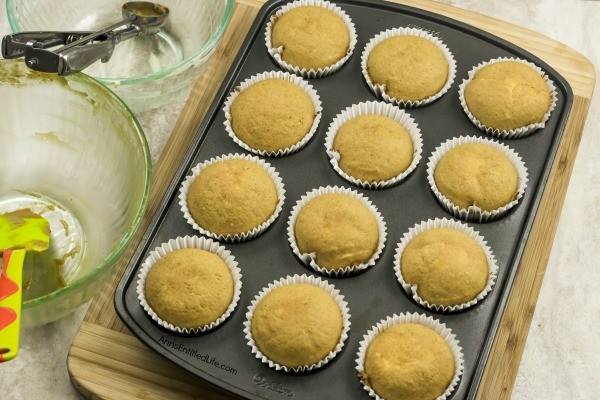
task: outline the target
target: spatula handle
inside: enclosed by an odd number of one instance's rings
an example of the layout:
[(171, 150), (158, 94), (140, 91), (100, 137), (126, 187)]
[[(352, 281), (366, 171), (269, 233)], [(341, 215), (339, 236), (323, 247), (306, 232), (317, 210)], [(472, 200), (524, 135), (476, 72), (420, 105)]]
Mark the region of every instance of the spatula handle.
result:
[(22, 268), (26, 252), (24, 248), (16, 250), (8, 250), (4, 251), (2, 259), (2, 268), (0, 276), (0, 363), (13, 359), (18, 353), (20, 322), (22, 294)]

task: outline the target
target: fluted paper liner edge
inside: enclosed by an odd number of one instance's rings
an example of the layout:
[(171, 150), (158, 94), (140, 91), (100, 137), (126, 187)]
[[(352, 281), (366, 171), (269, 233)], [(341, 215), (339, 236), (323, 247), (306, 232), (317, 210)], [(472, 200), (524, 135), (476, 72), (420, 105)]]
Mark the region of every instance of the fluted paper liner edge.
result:
[[(511, 209), (517, 205), (524, 195), (527, 187), (528, 179), (528, 173), (522, 158), (513, 150), (509, 147), (495, 140), (486, 138), (481, 138), (473, 136), (460, 136), (448, 140), (437, 147), (431, 155), (427, 164), (427, 178), (431, 189), (445, 210), (453, 216), (464, 221), (470, 221), (483, 223), (495, 221), (504, 216)], [(490, 145), (503, 153), (512, 163), (515, 167), (517, 172), (519, 181), (514, 199), (507, 204), (497, 209), (490, 211), (485, 211), (476, 206), (470, 206), (468, 209), (462, 208), (454, 204), (445, 196), (439, 190), (435, 182), (434, 175), (435, 169), (440, 159), (450, 150), (466, 143), (478, 143)]]
[[(255, 156), (243, 154), (233, 154), (229, 154), (216, 157), (196, 165), (192, 170), (192, 174), (187, 176), (180, 186), (179, 197), (179, 204), (184, 217), (188, 223), (197, 231), (201, 234), (223, 242), (237, 243), (247, 241), (255, 238), (265, 231), (277, 218), (281, 212), (285, 199), (285, 191), (283, 182), (277, 171), (270, 164)], [(205, 168), (215, 163), (233, 159), (241, 159), (254, 162), (263, 168), (269, 174), (275, 185), (278, 196), (278, 201), (274, 213), (265, 221), (251, 230), (233, 235), (226, 235), (214, 233), (200, 227), (191, 214), (187, 205), (187, 197), (190, 187), (194, 181)]]
[[(361, 61), (361, 68), (364, 79), (371, 90), (377, 97), (385, 101), (403, 108), (415, 108), (427, 105), (437, 100), (449, 91), (456, 77), (456, 62), (452, 53), (441, 39), (424, 29), (409, 27), (402, 27), (389, 29), (374, 36), (367, 44), (362, 52)], [(416, 100), (407, 100), (397, 99), (387, 94), (383, 86), (372, 81), (367, 68), (367, 64), (370, 53), (376, 45), (389, 38), (396, 36), (406, 36), (404, 35), (421, 37), (430, 41), (441, 50), (448, 63), (448, 77), (446, 82), (440, 91), (424, 99)]]
[[(261, 73), (254, 75), (237, 85), (227, 98), (224, 104), (223, 111), (225, 115), (224, 127), (227, 133), (236, 144), (242, 148), (252, 153), (265, 157), (282, 157), (297, 152), (305, 146), (315, 134), (321, 119), (322, 109), (321, 101), (317, 92), (308, 82), (297, 76), (283, 71), (272, 71)], [(231, 119), (231, 108), (235, 100), (241, 92), (254, 84), (268, 79), (281, 79), (292, 83), (298, 86), (305, 91), (310, 98), (313, 104), (315, 114), (313, 123), (307, 134), (295, 144), (286, 148), (277, 150), (262, 150), (253, 148), (238, 138), (233, 129)]]
[(464, 358), (460, 344), (452, 330), (438, 320), (424, 314), (414, 313), (415, 314), (404, 313), (400, 314), (395, 314), (380, 321), (375, 325), (363, 336), (363, 340), (360, 342), (356, 360), (358, 375), (364, 388), (370, 396), (378, 400), (385, 400), (376, 394), (374, 390), (368, 385), (368, 381), (364, 378), (365, 374), (364, 369), (364, 363), (368, 347), (375, 337), (392, 326), (403, 323), (415, 323), (420, 324), (432, 329), (439, 334), (448, 344), (453, 355), (455, 366), (455, 371), (452, 379), (445, 392), (436, 398), (436, 400), (444, 400), (453, 393), (458, 386), (464, 370)]
[[(394, 270), (398, 280), (405, 292), (424, 308), (437, 312), (456, 312), (473, 306), (486, 297), (492, 289), (495, 284), (497, 278), (498, 268), (495, 258), (490, 248), (482, 235), (477, 231), (464, 223), (457, 221), (444, 218), (438, 218), (425, 221), (415, 225), (405, 232), (397, 247), (394, 259)], [(428, 230), (439, 228), (448, 228), (457, 230), (467, 235), (476, 241), (481, 247), (486, 257), (488, 268), (488, 277), (486, 285), (477, 295), (474, 299), (458, 305), (448, 306), (433, 304), (421, 298), (418, 293), (418, 286), (407, 283), (404, 279), (401, 268), (401, 257), (407, 245), (418, 235)]]
[[(553, 82), (545, 72), (538, 66), (528, 61), (512, 57), (501, 57), (481, 63), (471, 69), (468, 74), (468, 79), (464, 80), (459, 86), (459, 100), (464, 112), (472, 123), (480, 130), (494, 137), (502, 139), (518, 139), (528, 135), (539, 129), (543, 129), (546, 123), (549, 119), (556, 106), (557, 100), (557, 93), (556, 88)], [(513, 61), (522, 63), (534, 69), (544, 80), (550, 92), (552, 100), (548, 110), (540, 122), (527, 125), (511, 130), (502, 130), (484, 125), (471, 113), (467, 105), (464, 93), (466, 86), (471, 82), (478, 71), (486, 66), (505, 61)]]
[[(241, 295), (242, 279), (241, 271), (232, 253), (219, 243), (208, 238), (195, 236), (186, 236), (184, 237), (178, 237), (162, 244), (151, 251), (148, 256), (141, 265), (138, 275), (136, 290), (140, 304), (146, 313), (159, 325), (171, 331), (186, 334), (194, 334), (203, 333), (214, 329), (226, 320), (236, 308)], [(157, 261), (174, 251), (185, 248), (192, 248), (204, 250), (217, 255), (223, 260), (231, 272), (234, 282), (234, 291), (232, 300), (225, 312), (216, 320), (207, 325), (195, 328), (184, 328), (178, 327), (160, 318), (148, 303), (145, 297), (145, 282), (148, 274)]]
[[(267, 51), (279, 66), (288, 72), (301, 76), (307, 79), (312, 79), (325, 77), (330, 75), (337, 71), (346, 63), (353, 53), (357, 42), (357, 36), (355, 26), (350, 17), (338, 6), (334, 3), (324, 0), (298, 0), (285, 5), (278, 10), (270, 18), (265, 31), (265, 40)], [(350, 39), (349, 46), (347, 53), (344, 57), (333, 64), (324, 68), (312, 69), (301, 68), (297, 66), (293, 66), (282, 59), (281, 54), (283, 51), (283, 47), (278, 47), (274, 48), (272, 44), (272, 30), (275, 23), (282, 15), (292, 9), (304, 6), (312, 6), (324, 8), (333, 12), (343, 20), (348, 29)]]
[[(350, 313), (348, 305), (340, 291), (327, 281), (319, 277), (305, 274), (301, 275), (297, 275), (284, 277), (269, 284), (265, 287), (255, 296), (250, 305), (246, 314), (246, 320), (244, 323), (244, 332), (247, 342), (256, 358), (270, 367), (278, 371), (282, 370), (286, 372), (305, 372), (320, 368), (330, 362), (342, 349), (347, 339), (350, 328)], [(279, 364), (274, 361), (267, 358), (260, 350), (257, 346), (252, 336), (251, 326), (253, 314), (259, 302), (269, 293), (275, 289), (284, 286), (294, 284), (310, 284), (325, 290), (337, 303), (342, 315), (342, 330), (339, 341), (336, 346), (325, 358), (314, 364), (291, 368)]]
[[(409, 176), (417, 167), (422, 157), (422, 153), (423, 141), (420, 129), (414, 119), (407, 113), (403, 110), (389, 103), (374, 101), (357, 103), (349, 107), (337, 114), (331, 123), (326, 134), (325, 143), (326, 151), (329, 157), (330, 163), (334, 169), (342, 178), (356, 186), (368, 189), (384, 189), (395, 185), (401, 182)], [(413, 159), (407, 169), (394, 177), (384, 181), (369, 182), (354, 177), (343, 171), (339, 165), (340, 154), (333, 149), (333, 144), (339, 130), (344, 124), (357, 117), (363, 115), (374, 115), (372, 114), (386, 116), (396, 121), (406, 129), (409, 134), (413, 144)]]
[[(289, 242), (293, 252), (306, 266), (317, 272), (330, 277), (346, 277), (356, 272), (367, 269), (375, 265), (384, 249), (387, 235), (385, 223), (381, 214), (373, 203), (365, 196), (349, 188), (333, 186), (315, 188), (301, 197), (292, 209), (288, 221), (287, 233)], [(344, 194), (348, 195), (358, 200), (370, 210), (375, 218), (377, 223), (379, 235), (378, 245), (372, 257), (365, 263), (347, 266), (339, 269), (329, 269), (319, 266), (317, 262), (315, 253), (301, 253), (297, 245), (294, 230), (297, 218), (302, 208), (311, 200), (321, 195), (330, 193)]]

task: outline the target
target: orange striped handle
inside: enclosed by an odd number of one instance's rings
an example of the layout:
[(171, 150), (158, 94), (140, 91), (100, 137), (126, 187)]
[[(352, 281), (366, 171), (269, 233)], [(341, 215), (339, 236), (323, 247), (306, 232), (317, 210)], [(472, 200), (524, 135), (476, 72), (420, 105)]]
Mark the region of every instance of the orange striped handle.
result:
[(8, 250), (4, 251), (2, 259), (2, 268), (0, 276), (0, 363), (13, 359), (18, 354), (21, 303), (22, 293), (21, 289), (22, 273), (22, 267), (26, 252), (24, 248), (17, 250)]

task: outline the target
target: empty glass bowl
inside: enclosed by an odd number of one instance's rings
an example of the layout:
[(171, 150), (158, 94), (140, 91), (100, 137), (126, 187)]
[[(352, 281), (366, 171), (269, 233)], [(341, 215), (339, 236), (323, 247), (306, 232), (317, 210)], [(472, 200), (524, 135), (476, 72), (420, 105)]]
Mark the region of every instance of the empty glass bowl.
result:
[[(116, 93), (135, 111), (144, 111), (168, 103), (189, 90), (196, 79), (205, 69), (225, 28), (228, 24), (232, 13), (234, 0), (160, 0), (156, 2), (168, 7), (170, 12), (164, 27), (154, 35), (130, 39), (117, 44), (109, 63), (97, 62), (83, 72), (96, 78)], [(6, 0), (6, 6), (10, 25), (13, 32), (30, 31), (67, 31), (98, 30), (122, 20), (121, 9), (126, 0)]]
[(107, 88), (83, 73), (64, 78), (51, 74), (39, 74), (28, 69), (21, 60), (0, 60), (0, 150), (0, 214), (28, 207), (49, 221), (51, 230), (50, 249), (44, 252), (28, 254), (25, 261), (23, 283), (23, 324), (27, 326), (40, 325), (60, 318), (91, 298), (110, 276), (138, 226), (146, 206), (151, 167), (148, 145), (138, 122), (124, 103)]

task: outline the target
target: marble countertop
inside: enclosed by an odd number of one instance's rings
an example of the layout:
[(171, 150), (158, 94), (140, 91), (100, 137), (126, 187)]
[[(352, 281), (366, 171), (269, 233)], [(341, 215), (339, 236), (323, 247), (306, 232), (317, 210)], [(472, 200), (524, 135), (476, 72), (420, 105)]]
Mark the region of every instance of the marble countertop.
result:
[[(597, 85), (568, 189), (557, 232), (513, 392), (512, 399), (592, 399), (598, 396), (597, 376), (600, 359), (600, 293), (597, 288), (600, 281), (598, 262), (600, 258), (600, 179), (600, 110), (600, 85)], [(88, 306), (83, 306), (74, 313), (55, 323), (21, 332), (21, 347), (19, 357), (9, 363), (0, 365), (0, 399), (28, 399), (65, 400), (82, 398), (70, 384), (66, 366), (66, 358), (70, 345)], [(599, 70), (600, 64), (600, 48), (595, 39), (600, 38), (600, 0), (445, 0), (441, 2), (496, 17), (535, 30), (564, 43), (588, 57)], [(153, 163), (157, 161), (184, 103), (183, 98), (154, 111), (137, 115), (149, 140)], [(0, 4), (0, 35), (10, 33), (5, 10), (5, 3)]]

